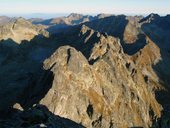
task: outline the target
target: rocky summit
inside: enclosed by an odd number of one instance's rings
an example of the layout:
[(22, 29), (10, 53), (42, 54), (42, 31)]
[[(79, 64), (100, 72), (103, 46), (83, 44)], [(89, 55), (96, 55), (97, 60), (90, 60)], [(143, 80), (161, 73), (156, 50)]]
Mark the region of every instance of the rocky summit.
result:
[[(151, 125), (151, 119), (149, 116), (149, 111), (153, 111), (155, 117), (160, 117), (161, 106), (157, 102), (152, 92), (151, 87), (149, 88), (144, 79), (141, 71), (136, 68), (134, 64), (123, 52), (122, 48), (118, 39), (108, 36), (101, 35), (98, 37), (100, 42), (96, 42), (91, 50), (90, 56), (87, 60), (83, 54), (75, 49), (69, 46), (64, 46), (59, 48), (49, 59), (45, 60), (44, 64), (44, 68), (48, 70), (51, 69), (54, 75), (54, 79), (51, 88), (44, 98), (39, 102), (42, 104), (48, 106), (49, 110), (55, 114), (60, 115), (63, 117), (68, 118), (82, 124), (87, 127), (122, 127), (143, 126), (147, 127)], [(93, 61), (93, 63), (89, 62)]]
[[(0, 89), (0, 127), (5, 128), (20, 128), (24, 127), (29, 128), (45, 127), (52, 128), (124, 128), (166, 128), (170, 127), (170, 83), (169, 79), (170, 73), (169, 67), (170, 63), (170, 55), (169, 38), (170, 30), (168, 26), (170, 25), (170, 19), (169, 15), (162, 17), (156, 14), (151, 14), (147, 17), (139, 16), (133, 16), (101, 14), (97, 16), (86, 16), (73, 13), (66, 17), (58, 18), (54, 20), (33, 19), (27, 20), (23, 18), (13, 18), (1, 17), (2, 21), (0, 29)], [(63, 25), (64, 23), (64, 27), (56, 27)]]

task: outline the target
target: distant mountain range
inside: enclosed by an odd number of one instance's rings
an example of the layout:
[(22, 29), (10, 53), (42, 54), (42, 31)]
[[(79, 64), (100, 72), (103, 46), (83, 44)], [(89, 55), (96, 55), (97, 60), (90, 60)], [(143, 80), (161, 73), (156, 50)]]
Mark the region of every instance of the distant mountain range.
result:
[(35, 24), (40, 24), (49, 25), (60, 24), (75, 25), (86, 22), (101, 18), (103, 18), (111, 15), (107, 14), (100, 14), (96, 16), (85, 15), (73, 13), (71, 13), (71, 14), (65, 17), (61, 17), (48, 19), (47, 20), (39, 19), (30, 19), (31, 22)]
[(11, 18), (4, 16), (0, 17), (0, 102), (0, 127), (8, 128), (9, 127), (56, 127), (81, 128), (85, 127), (102, 128), (128, 128), (139, 127), (168, 128), (170, 125), (170, 69), (169, 70), (170, 62), (170, 15), (164, 16), (160, 16), (156, 14), (151, 14), (145, 17), (141, 16), (112, 15), (100, 14), (96, 16), (84, 15), (72, 13), (72, 14), (62, 17), (47, 19), (34, 18), (30, 19), (18, 18)]

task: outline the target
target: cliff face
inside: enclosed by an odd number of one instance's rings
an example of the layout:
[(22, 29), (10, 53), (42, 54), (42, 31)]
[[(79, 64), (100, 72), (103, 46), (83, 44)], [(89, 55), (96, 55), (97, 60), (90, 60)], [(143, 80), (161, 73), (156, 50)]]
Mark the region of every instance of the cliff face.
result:
[[(44, 98), (39, 102), (48, 107), (50, 111), (54, 113), (63, 117), (68, 118), (82, 124), (87, 127), (129, 127), (138, 126), (147, 127), (151, 126), (152, 122), (151, 120), (160, 116), (161, 107), (156, 100), (153, 91), (153, 87), (147, 83), (142, 72), (138, 69), (130, 58), (124, 54), (122, 48), (118, 39), (110, 36), (105, 36), (101, 34), (99, 36), (100, 40), (94, 44), (91, 50), (90, 57), (86, 58), (81, 52), (69, 46), (64, 46), (59, 48), (49, 59), (45, 60), (44, 64), (44, 68), (48, 70), (51, 69), (54, 75), (54, 79), (51, 88)], [(90, 28), (83, 26), (83, 32), (82, 36), (85, 36), (88, 29)], [(152, 111), (153, 115), (151, 117), (150, 112)]]

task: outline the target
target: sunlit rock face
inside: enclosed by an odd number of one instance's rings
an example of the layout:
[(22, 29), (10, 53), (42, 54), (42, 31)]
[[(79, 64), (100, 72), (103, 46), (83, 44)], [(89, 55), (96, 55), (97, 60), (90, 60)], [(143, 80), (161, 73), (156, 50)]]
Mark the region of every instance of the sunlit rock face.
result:
[(40, 35), (48, 37), (48, 32), (44, 30), (44, 28), (40, 26), (36, 25), (38, 26), (32, 24), (32, 23), (28, 21), (23, 18), (14, 18), (10, 20), (6, 23), (2, 25), (0, 25), (0, 40), (4, 40), (11, 39), (16, 42), (20, 44), (21, 42), (25, 40), (29, 41), (35, 37), (36, 36)]
[[(57, 49), (52, 56), (44, 61), (44, 69), (51, 69), (54, 75), (54, 79), (52, 85), (52, 87), (40, 103), (46, 105), (52, 113), (73, 120), (78, 123), (80, 123), (87, 127), (130, 127), (137, 126), (148, 127), (152, 125), (152, 118), (160, 117), (161, 106), (158, 103), (155, 98), (152, 85), (148, 85), (141, 70), (136, 67), (133, 61), (126, 55), (124, 53), (118, 39), (110, 36), (105, 36), (101, 34), (98, 34), (99, 41), (95, 43), (91, 50), (90, 57), (86, 58), (81, 52), (72, 47), (68, 46), (64, 46)], [(82, 27), (83, 35), (87, 35), (86, 31), (90, 29), (85, 26)], [(150, 112), (154, 113), (151, 117)], [(95, 32), (93, 30), (92, 36)]]

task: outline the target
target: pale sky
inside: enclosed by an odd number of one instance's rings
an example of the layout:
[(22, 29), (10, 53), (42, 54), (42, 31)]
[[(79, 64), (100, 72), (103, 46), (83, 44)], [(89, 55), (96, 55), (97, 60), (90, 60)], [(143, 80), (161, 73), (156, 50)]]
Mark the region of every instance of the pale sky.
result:
[(146, 14), (153, 13), (166, 14), (170, 14), (170, 0), (0, 0), (0, 13), (3, 14), (18, 13), (16, 14), (33, 13), (73, 13), (71, 12), (80, 13), (89, 13), (87, 14), (94, 13), (92, 14), (98, 13), (102, 13), (123, 14)]

